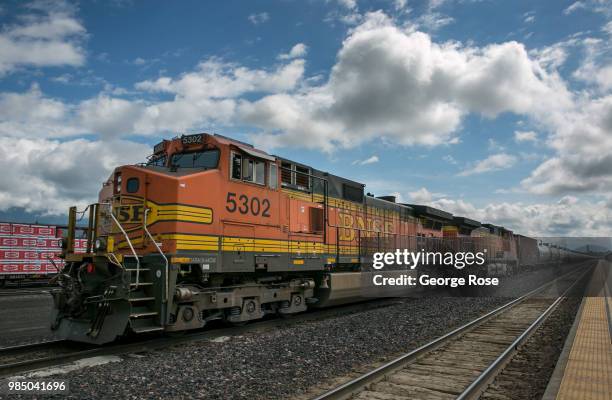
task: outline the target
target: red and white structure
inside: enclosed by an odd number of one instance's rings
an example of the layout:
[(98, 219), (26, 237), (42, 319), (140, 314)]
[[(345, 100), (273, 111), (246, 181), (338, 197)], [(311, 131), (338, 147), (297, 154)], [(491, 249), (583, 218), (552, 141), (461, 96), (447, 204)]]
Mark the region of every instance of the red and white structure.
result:
[[(58, 257), (61, 251), (60, 242), (62, 235), (62, 228), (54, 225), (29, 224), (0, 222), (0, 284), (11, 281), (35, 278), (41, 278), (58, 273), (56, 268), (62, 268), (64, 261)], [(85, 251), (87, 239), (75, 239), (75, 250)]]

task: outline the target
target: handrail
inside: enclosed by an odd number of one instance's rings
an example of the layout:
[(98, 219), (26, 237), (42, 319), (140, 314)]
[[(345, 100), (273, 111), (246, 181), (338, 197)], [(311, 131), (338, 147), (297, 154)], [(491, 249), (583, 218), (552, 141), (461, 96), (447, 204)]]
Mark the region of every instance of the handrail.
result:
[(139, 285), (139, 281), (140, 263), (139, 258), (126, 232), (121, 225), (115, 216), (112, 211), (112, 203), (100, 203), (111, 206), (110, 215), (112, 219), (119, 228), (123, 234), (129, 246), (132, 253), (136, 260), (136, 275), (135, 290)]
[(165, 277), (166, 275), (165, 284), (165, 297), (164, 302), (167, 302), (169, 295), (168, 290), (169, 270), (168, 272), (169, 267), (169, 263), (167, 258), (165, 254), (164, 254), (152, 235), (149, 231), (147, 227), (147, 216), (150, 209), (146, 208), (144, 215), (144, 220), (143, 227), (145, 231), (153, 243), (156, 248), (163, 258), (165, 262)]

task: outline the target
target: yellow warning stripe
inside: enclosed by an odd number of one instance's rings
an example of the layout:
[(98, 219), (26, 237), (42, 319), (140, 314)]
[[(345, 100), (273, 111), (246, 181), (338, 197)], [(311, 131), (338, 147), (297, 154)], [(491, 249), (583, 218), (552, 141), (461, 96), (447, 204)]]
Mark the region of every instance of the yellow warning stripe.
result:
[[(277, 253), (332, 254), (336, 252), (336, 245), (317, 242), (299, 241), (293, 241), (270, 239), (261, 239), (238, 237), (221, 237), (221, 251), (265, 252)], [(219, 237), (213, 236), (182, 234), (163, 234), (161, 235), (155, 235), (157, 239), (176, 241), (177, 250), (186, 250), (219, 251)], [(350, 255), (357, 254), (358, 250), (358, 246), (342, 245), (338, 248), (339, 253), (344, 255), (346, 254)], [(137, 246), (142, 244), (142, 237), (131, 239), (133, 245)], [(124, 240), (116, 245), (117, 248), (128, 248), (127, 243)]]
[(183, 222), (192, 222), (208, 224), (212, 223), (213, 219), (213, 210), (209, 208), (174, 204), (164, 205), (158, 205), (152, 202), (147, 202), (148, 208), (149, 206), (152, 210), (153, 219), (149, 222), (151, 224), (158, 221), (162, 221), (175, 220)]

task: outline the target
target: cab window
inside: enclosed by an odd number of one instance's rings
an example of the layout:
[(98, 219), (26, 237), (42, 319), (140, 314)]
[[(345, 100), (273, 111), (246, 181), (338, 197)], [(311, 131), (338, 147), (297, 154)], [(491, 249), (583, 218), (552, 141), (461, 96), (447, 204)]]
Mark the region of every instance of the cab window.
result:
[(297, 189), (305, 191), (309, 191), (311, 189), (311, 185), (310, 168), (288, 162), (282, 162), (281, 167), (281, 182), (282, 186), (288, 186)]
[(153, 166), (164, 167), (166, 164), (166, 156), (164, 155), (156, 157), (151, 157), (147, 163), (148, 166)]
[(277, 173), (277, 165), (270, 162), (269, 167), (269, 187), (273, 189), (277, 189), (277, 181), (278, 180)]
[(171, 166), (177, 168), (187, 168), (210, 169), (216, 168), (219, 160), (219, 149), (212, 149), (196, 152), (173, 154), (171, 161)]
[(230, 175), (232, 179), (242, 180), (248, 182), (256, 183), (261, 185), (265, 185), (265, 169), (266, 164), (264, 160), (259, 160), (247, 157), (237, 153), (232, 152), (230, 165), (231, 169)]
[(240, 154), (232, 153), (231, 173), (231, 177), (234, 179), (241, 179), (242, 175), (241, 173), (242, 167), (242, 158)]

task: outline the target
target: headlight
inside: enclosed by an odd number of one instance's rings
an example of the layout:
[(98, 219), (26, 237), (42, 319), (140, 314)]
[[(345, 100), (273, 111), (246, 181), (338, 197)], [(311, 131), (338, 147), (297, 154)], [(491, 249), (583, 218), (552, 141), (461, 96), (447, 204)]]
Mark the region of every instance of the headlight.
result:
[(106, 244), (104, 240), (99, 238), (95, 240), (94, 247), (96, 251), (100, 251), (105, 250), (106, 246)]

